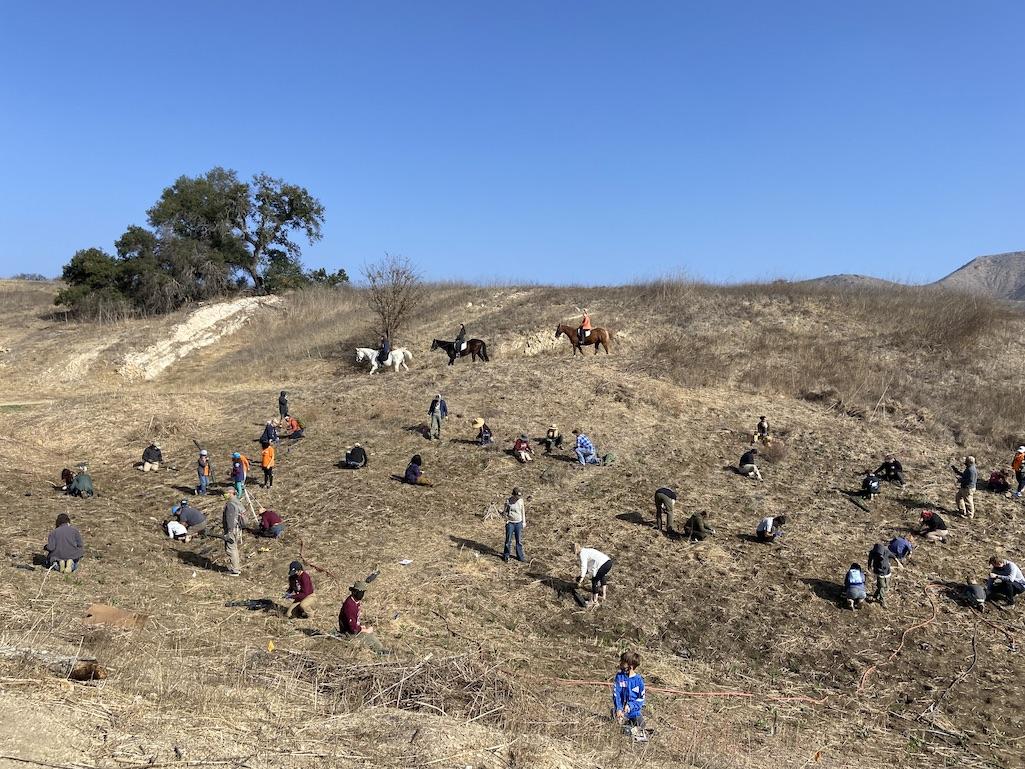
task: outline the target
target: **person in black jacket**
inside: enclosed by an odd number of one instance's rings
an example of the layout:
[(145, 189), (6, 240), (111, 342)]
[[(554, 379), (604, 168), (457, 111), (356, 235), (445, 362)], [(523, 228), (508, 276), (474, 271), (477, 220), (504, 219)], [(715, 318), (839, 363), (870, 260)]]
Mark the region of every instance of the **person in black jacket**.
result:
[(881, 484), (878, 476), (870, 471), (866, 471), (865, 476), (862, 482), (862, 490), (864, 497), (871, 502), (880, 491)]
[(286, 391), (281, 391), (278, 399), (279, 415), (280, 419), (283, 419), (289, 415), (289, 405)]
[(885, 481), (899, 484), (902, 489), (905, 485), (904, 471), (901, 462), (895, 458), (894, 454), (887, 454), (884, 458), (884, 460), (875, 473), (880, 478)]
[(360, 443), (355, 443), (352, 449), (348, 450), (343, 461), (343, 466), (349, 469), (359, 469), (368, 465), (369, 460), (366, 452)]
[(886, 543), (876, 543), (868, 554), (868, 565), (877, 580), (873, 599), (885, 608), (885, 601), (891, 575), (891, 569), (890, 560), (891, 554)]
[(163, 461), (161, 449), (157, 443), (153, 442), (144, 450), (142, 457), (142, 462), (139, 468), (142, 472), (158, 471), (160, 466)]
[(927, 540), (935, 542), (945, 542), (949, 534), (946, 523), (937, 512), (930, 510), (923, 510), (921, 514), (921, 526), (917, 533), (925, 537)]
[(756, 463), (756, 458), (758, 454), (758, 449), (753, 447), (743, 454), (739, 462), (739, 466), (738, 470), (739, 474), (762, 481), (762, 477)]

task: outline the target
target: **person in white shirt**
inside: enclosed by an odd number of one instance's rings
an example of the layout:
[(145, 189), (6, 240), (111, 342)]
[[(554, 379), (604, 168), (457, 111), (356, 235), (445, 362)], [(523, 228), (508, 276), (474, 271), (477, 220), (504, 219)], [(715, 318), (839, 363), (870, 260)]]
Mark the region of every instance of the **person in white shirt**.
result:
[(614, 563), (612, 558), (598, 550), (593, 548), (583, 547), (577, 543), (573, 543), (573, 551), (579, 558), (581, 567), (580, 574), (576, 581), (578, 587), (587, 576), (591, 576), (591, 600), (586, 604), (590, 606), (598, 606), (607, 599), (607, 585), (608, 575), (612, 568)]
[(786, 515), (781, 515), (777, 516), (767, 516), (760, 521), (756, 528), (756, 537), (758, 541), (765, 542), (772, 542), (783, 534), (782, 528), (786, 521)]
[(1008, 605), (1014, 605), (1016, 595), (1025, 592), (1025, 576), (1017, 565), (1000, 555), (989, 558), (990, 573), (987, 585), (989, 598), (1000, 596), (1004, 598)]

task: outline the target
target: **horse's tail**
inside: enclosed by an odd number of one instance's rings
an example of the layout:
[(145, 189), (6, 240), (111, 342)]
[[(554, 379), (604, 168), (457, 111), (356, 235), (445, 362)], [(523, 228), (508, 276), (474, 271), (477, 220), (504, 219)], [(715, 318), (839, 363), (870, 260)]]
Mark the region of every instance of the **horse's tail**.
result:
[(613, 340), (613, 333), (612, 329), (606, 329), (607, 339), (607, 340), (610, 344)]
[(405, 361), (412, 361), (413, 357), (411, 353), (408, 349), (403, 349), (402, 353)]
[(480, 353), (483, 358), (485, 362), (489, 362), (489, 358), (487, 352), (486, 344), (482, 339)]

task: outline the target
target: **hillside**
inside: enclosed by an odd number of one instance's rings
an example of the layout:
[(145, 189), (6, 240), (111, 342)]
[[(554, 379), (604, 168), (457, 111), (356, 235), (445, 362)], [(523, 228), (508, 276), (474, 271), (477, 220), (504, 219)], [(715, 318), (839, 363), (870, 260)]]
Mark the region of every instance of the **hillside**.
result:
[[(8, 281), (0, 284), (0, 365), (4, 378), (0, 497), (6, 516), (0, 680), (4, 756), (52, 766), (425, 767), (985, 767), (1021, 765), (1022, 608), (974, 614), (958, 600), (965, 573), (985, 574), (988, 554), (1001, 549), (1023, 564), (1021, 504), (979, 490), (974, 522), (944, 511), (954, 535), (948, 544), (919, 544), (908, 568), (894, 577), (890, 605), (843, 612), (836, 604), (845, 569), (876, 541), (907, 531), (923, 507), (950, 511), (955, 491), (948, 465), (973, 452), (983, 475), (1008, 463), (1024, 423), (1022, 314), (981, 299), (911, 288), (843, 290), (786, 284), (722, 287), (670, 282), (602, 289), (436, 286), (397, 343), (414, 352), (409, 372), (368, 375), (352, 352), (377, 338), (363, 297), (354, 290), (304, 292), (260, 308), (216, 343), (191, 352), (148, 381), (119, 374), (125, 359), (165, 340), (189, 315), (100, 327), (53, 318), (46, 288)], [(195, 440), (211, 450), (220, 484), (232, 449), (249, 450), (284, 388), (309, 435), (279, 457), (274, 488), (252, 494), (282, 514), (288, 528), (282, 541), (244, 539), (242, 578), (227, 578), (219, 540), (171, 543), (158, 524), (194, 483)], [(641, 651), (653, 740), (635, 745), (609, 725), (607, 681), (623, 648)], [(551, 421), (585, 430), (615, 465), (580, 468), (566, 450), (521, 466), (506, 452), (516, 434), (540, 435)], [(584, 611), (572, 599), (573, 541), (601, 548), (615, 559), (608, 606)], [(365, 610), (391, 655), (384, 658), (331, 633), (348, 585), (377, 569)], [(680, 491), (677, 516), (708, 509), (716, 536), (700, 544), (668, 540), (652, 529), (652, 493), (666, 483)], [(45, 573), (32, 559), (61, 511), (81, 528), (89, 551), (74, 576)], [(583, 303), (614, 333), (613, 354), (574, 356), (553, 331)], [(527, 495), (526, 564), (501, 562), (502, 523), (485, 513), (516, 485)], [(285, 620), (280, 613), (288, 563), (298, 557), (310, 564), (321, 604), (313, 620)], [(908, 489), (890, 488), (863, 510), (848, 495), (887, 450), (898, 453), (909, 473)], [(761, 413), (769, 416), (780, 447), (765, 458), (761, 485), (730, 472)], [(459, 322), (487, 342), (492, 362), (447, 365), (430, 340), (452, 337)], [(26, 652), (95, 657), (110, 674), (96, 685), (68, 682)], [(49, 482), (86, 459), (99, 495), (83, 501), (56, 495)], [(82, 623), (91, 602), (147, 614), (145, 627), (129, 631)], [(452, 412), (440, 443), (419, 434), (431, 396), (441, 390)], [(791, 521), (780, 545), (751, 541), (758, 518), (786, 512)], [(169, 467), (146, 476), (131, 467), (151, 437), (161, 441)], [(419, 452), (433, 488), (409, 487), (391, 479)], [(356, 440), (369, 449), (371, 464), (357, 473), (336, 463)], [(486, 417), (498, 442), (485, 450), (472, 444), (471, 419)], [(221, 499), (196, 498), (219, 532)]]
[(936, 286), (952, 290), (959, 290), (1000, 299), (1017, 300), (1025, 300), (1025, 251), (1019, 251), (993, 255), (977, 257), (949, 275), (936, 282)]

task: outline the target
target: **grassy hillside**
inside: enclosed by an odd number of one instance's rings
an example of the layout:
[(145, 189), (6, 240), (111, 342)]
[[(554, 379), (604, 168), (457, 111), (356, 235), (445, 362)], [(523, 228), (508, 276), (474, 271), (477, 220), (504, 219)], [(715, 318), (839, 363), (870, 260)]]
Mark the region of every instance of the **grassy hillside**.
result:
[[(57, 765), (112, 766), (695, 767), (1017, 766), (1025, 725), (1018, 701), (1025, 674), (1019, 653), (1020, 609), (974, 615), (957, 600), (965, 573), (985, 574), (987, 556), (999, 548), (1021, 564), (1021, 505), (980, 491), (974, 523), (946, 514), (955, 535), (947, 545), (919, 545), (908, 569), (894, 577), (890, 607), (841, 612), (836, 602), (845, 569), (875, 542), (907, 530), (922, 507), (952, 508), (954, 485), (947, 466), (970, 450), (983, 473), (1006, 464), (1022, 436), (1022, 316), (997, 303), (920, 289), (870, 288), (856, 292), (788, 284), (718, 287), (668, 282), (606, 289), (437, 286), (400, 340), (415, 356), (408, 373), (369, 376), (353, 360), (353, 347), (377, 339), (363, 297), (355, 290), (303, 293), (258, 313), (241, 331), (185, 359), (155, 381), (127, 384), (115, 373), (120, 356), (166, 334), (169, 320), (100, 327), (55, 321), (37, 285), (0, 283), (0, 362), (6, 385), (0, 441), (0, 500), (7, 511), (0, 648), (95, 656), (110, 672), (100, 685), (73, 684), (51, 674), (35, 657), (1, 657), (4, 753)], [(157, 524), (194, 482), (194, 439), (211, 449), (220, 481), (232, 449), (250, 450), (281, 389), (287, 389), (309, 436), (281, 458), (274, 488), (253, 493), (284, 516), (289, 530), (279, 543), (245, 539), (242, 579), (229, 579), (217, 539), (177, 545), (161, 537)], [(623, 648), (639, 649), (650, 688), (649, 711), (654, 741), (635, 745), (609, 725), (607, 689), (589, 683), (608, 679)], [(521, 466), (506, 451), (520, 431), (538, 437), (550, 421), (584, 430), (619, 461), (611, 467), (578, 468), (567, 451)], [(348, 585), (378, 568), (365, 609), (392, 655), (381, 660), (357, 644), (329, 636)], [(57, 514), (67, 510), (85, 534), (89, 555), (76, 576), (48, 575), (31, 563)], [(616, 560), (607, 607), (582, 611), (571, 598), (574, 540), (603, 549)], [(676, 515), (707, 509), (718, 535), (702, 545), (667, 540), (652, 529), (652, 491), (667, 483), (681, 492)], [(289, 562), (300, 555), (327, 572), (312, 572), (322, 604), (314, 619), (287, 621), (277, 612)], [(613, 355), (574, 357), (554, 328), (584, 303), (614, 334)], [(515, 485), (527, 494), (526, 564), (501, 562), (502, 524), (484, 513)], [(890, 487), (864, 511), (846, 495), (885, 451), (896, 451), (910, 474), (906, 491)], [(766, 459), (762, 485), (730, 473), (760, 414), (768, 414), (783, 447)], [(488, 342), (492, 362), (447, 366), (430, 339), (452, 337), (459, 322)], [(47, 482), (80, 460), (88, 460), (100, 495), (91, 501), (57, 497)], [(147, 613), (144, 630), (86, 627), (80, 619), (92, 601)], [(452, 411), (441, 442), (428, 443), (419, 433), (431, 395), (441, 389)], [(173, 467), (150, 476), (131, 469), (150, 437), (159, 438)], [(781, 545), (751, 542), (758, 518), (785, 512), (792, 521)], [(414, 489), (392, 480), (418, 452), (435, 487)], [(358, 440), (370, 451), (371, 466), (358, 474), (335, 467), (345, 448)], [(470, 420), (486, 416), (498, 442), (487, 450), (471, 445)], [(219, 523), (221, 500), (207, 496), (197, 503)]]

